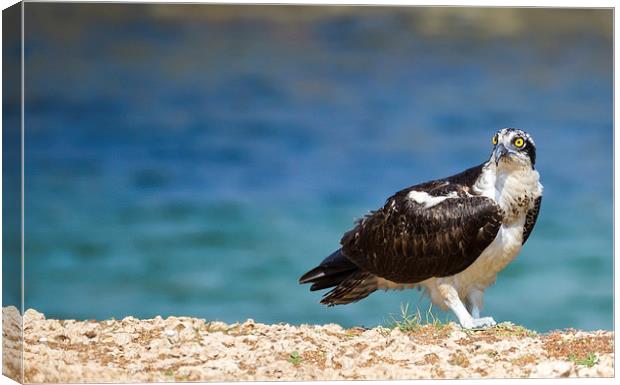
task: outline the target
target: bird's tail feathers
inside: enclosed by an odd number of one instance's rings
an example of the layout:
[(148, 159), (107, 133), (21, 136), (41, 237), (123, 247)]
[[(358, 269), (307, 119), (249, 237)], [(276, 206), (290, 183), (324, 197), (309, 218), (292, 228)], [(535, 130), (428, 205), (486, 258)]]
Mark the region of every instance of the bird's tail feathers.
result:
[(335, 286), (350, 274), (357, 269), (357, 266), (355, 265), (343, 255), (342, 250), (338, 249), (326, 258), (316, 267), (304, 274), (299, 280), (299, 284), (314, 283), (310, 290), (318, 290), (324, 288)]
[(324, 295), (320, 303), (330, 306), (346, 304), (356, 302), (366, 297), (377, 290), (377, 277), (369, 273), (363, 272), (358, 270), (339, 283), (336, 287)]
[(330, 306), (355, 302), (366, 297), (377, 289), (377, 277), (369, 273), (363, 272), (344, 255), (341, 249), (338, 249), (322, 261), (320, 265), (304, 274), (299, 280), (300, 284), (313, 283), (309, 290), (314, 291), (333, 287), (335, 288), (324, 295), (321, 303)]

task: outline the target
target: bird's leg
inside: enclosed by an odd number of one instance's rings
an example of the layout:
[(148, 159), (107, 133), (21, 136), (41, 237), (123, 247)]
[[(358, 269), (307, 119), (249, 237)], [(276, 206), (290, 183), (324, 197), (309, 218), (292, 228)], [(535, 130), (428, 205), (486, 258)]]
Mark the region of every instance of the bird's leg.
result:
[(459, 297), (458, 293), (452, 285), (445, 283), (443, 283), (438, 286), (439, 292), (445, 304), (457, 317), (462, 327), (467, 329), (484, 328), (493, 326), (497, 323), (490, 317), (479, 318), (479, 308), (477, 304), (468, 300), (468, 302), (472, 304), (472, 312), (476, 312), (476, 318), (472, 317)]
[(474, 319), (480, 317), (480, 312), (482, 308), (483, 304), (483, 291), (476, 289), (472, 289), (467, 296), (467, 304), (468, 304), (467, 308)]

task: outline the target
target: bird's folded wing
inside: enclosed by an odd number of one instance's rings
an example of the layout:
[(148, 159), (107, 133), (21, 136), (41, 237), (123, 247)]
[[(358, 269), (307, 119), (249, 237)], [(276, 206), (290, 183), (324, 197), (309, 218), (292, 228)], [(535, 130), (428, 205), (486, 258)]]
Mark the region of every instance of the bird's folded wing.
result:
[(343, 253), (361, 269), (386, 279), (400, 283), (416, 283), (432, 277), (450, 276), (462, 271), (472, 264), (481, 253), (494, 239), (501, 225), (502, 213), (498, 205), (491, 199), (480, 196), (453, 196), (430, 206), (419, 203), (402, 193), (387, 200), (383, 208), (371, 213), (358, 222), (357, 226), (345, 234), (341, 240)]

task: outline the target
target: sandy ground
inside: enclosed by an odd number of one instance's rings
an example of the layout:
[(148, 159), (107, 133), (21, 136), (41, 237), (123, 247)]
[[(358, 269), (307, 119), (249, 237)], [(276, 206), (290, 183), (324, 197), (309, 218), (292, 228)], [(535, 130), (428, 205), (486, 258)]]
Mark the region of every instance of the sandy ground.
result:
[[(288, 324), (265, 325), (248, 320), (240, 324), (228, 324), (184, 317), (157, 318), (145, 320), (128, 317), (122, 320), (86, 321), (46, 319), (44, 315), (29, 309), (24, 316), (24, 381), (31, 383), (54, 382), (96, 382), (308, 380), (369, 379), (486, 378), (613, 377), (613, 332), (605, 331), (586, 332), (569, 330), (540, 335), (520, 327), (505, 323), (484, 331), (466, 331), (454, 324), (442, 325), (429, 324), (404, 331), (398, 328), (346, 329), (334, 324), (293, 326)], [(21, 356), (19, 334), (21, 319), (16, 308), (3, 308), (3, 374), (19, 379)]]

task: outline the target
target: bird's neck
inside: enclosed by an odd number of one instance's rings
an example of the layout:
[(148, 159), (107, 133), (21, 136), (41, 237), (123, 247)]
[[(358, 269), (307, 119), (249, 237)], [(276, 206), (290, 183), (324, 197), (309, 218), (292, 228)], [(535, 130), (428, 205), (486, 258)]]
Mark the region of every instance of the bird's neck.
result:
[(530, 167), (497, 167), (495, 163), (490, 161), (485, 164), (479, 177), (473, 187), (474, 192), (480, 195), (485, 196), (493, 200), (501, 207), (504, 212), (504, 217), (505, 221), (517, 220), (525, 215), (534, 205), (536, 200), (542, 193), (542, 186), (539, 181), (539, 173)]

